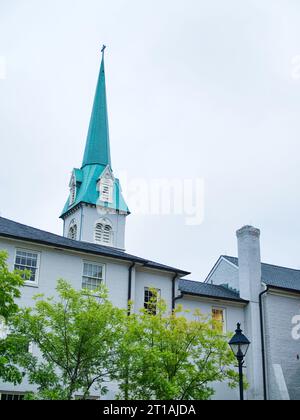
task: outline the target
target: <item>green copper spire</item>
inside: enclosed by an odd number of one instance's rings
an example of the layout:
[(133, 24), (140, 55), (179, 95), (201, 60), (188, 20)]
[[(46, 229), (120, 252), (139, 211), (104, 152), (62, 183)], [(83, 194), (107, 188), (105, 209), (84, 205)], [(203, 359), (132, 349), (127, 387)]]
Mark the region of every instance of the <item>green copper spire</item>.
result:
[(102, 49), (102, 58), (100, 72), (97, 85), (93, 107), (89, 128), (86, 145), (82, 166), (83, 167), (87, 165), (98, 164), (106, 166), (111, 166), (110, 146), (109, 135), (108, 116), (107, 109), (106, 88), (104, 62), (104, 51), (106, 47), (104, 45)]

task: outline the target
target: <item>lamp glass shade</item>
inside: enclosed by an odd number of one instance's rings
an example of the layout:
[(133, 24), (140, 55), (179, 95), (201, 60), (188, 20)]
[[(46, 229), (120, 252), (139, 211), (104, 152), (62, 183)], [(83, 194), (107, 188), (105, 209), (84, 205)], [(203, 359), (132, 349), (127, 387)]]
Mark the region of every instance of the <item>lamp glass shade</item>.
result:
[(245, 357), (246, 353), (247, 353), (250, 343), (250, 342), (247, 337), (243, 334), (239, 323), (235, 334), (230, 341), (229, 344), (232, 350), (236, 357)]
[(230, 344), (230, 346), (233, 352), (236, 357), (239, 355), (245, 357), (247, 353), (249, 346), (250, 345), (245, 343), (243, 344)]

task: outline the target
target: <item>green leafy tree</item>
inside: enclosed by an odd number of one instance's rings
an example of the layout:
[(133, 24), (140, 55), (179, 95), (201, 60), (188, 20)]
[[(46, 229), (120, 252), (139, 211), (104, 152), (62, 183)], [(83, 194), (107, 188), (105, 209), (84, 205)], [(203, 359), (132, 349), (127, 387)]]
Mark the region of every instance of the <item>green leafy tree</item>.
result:
[(29, 273), (17, 271), (10, 271), (7, 264), (7, 260), (8, 256), (6, 252), (2, 251), (0, 253), (0, 378), (7, 382), (11, 382), (16, 385), (22, 382), (23, 376), (23, 372), (19, 369), (18, 364), (28, 358), (28, 340), (24, 336), (13, 333), (13, 320), (19, 310), (16, 300), (21, 297), (21, 288), (24, 283), (24, 279), (28, 278)]
[(118, 366), (115, 377), (120, 382), (120, 392), (118, 397), (122, 399), (156, 400), (187, 400), (191, 399), (202, 400), (209, 399), (214, 393), (212, 385), (214, 381), (226, 381), (231, 388), (237, 386), (238, 376), (232, 367), (235, 362), (234, 356), (228, 345), (228, 337), (220, 334), (220, 329), (207, 318), (203, 317), (199, 312), (195, 313), (192, 320), (188, 320), (181, 307), (172, 314), (168, 314), (165, 303), (154, 296), (152, 305), (157, 306), (156, 310), (145, 310), (138, 314), (132, 314), (127, 318), (123, 339), (118, 350)]
[(57, 287), (58, 298), (46, 298), (42, 296), (36, 296), (35, 308), (24, 310), (18, 320), (17, 331), (25, 336), (38, 347), (42, 357), (36, 357), (24, 366), (29, 378), (30, 383), (38, 385), (38, 393), (28, 395), (28, 399), (73, 399), (76, 395), (85, 400), (89, 397), (92, 387), (96, 388), (99, 397), (106, 392), (105, 382), (109, 379), (115, 364), (115, 347), (120, 335), (123, 312), (115, 307), (108, 301), (106, 289), (102, 288), (96, 291), (81, 290), (76, 292), (67, 282), (60, 280)]
[(20, 288), (23, 286), (24, 282), (21, 272), (17, 271), (10, 272), (7, 263), (8, 254), (4, 251), (0, 251), (0, 315), (2, 319), (7, 320), (18, 311), (18, 306), (16, 302), (16, 298), (20, 298), (21, 294)]

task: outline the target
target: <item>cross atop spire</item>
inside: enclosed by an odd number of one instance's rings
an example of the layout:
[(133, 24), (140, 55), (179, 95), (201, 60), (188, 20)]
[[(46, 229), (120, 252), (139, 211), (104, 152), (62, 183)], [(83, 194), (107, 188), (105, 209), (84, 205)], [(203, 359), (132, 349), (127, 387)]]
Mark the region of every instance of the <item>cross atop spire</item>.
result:
[(101, 50), (102, 54), (102, 58), (100, 72), (97, 85), (94, 102), (89, 128), (86, 145), (82, 166), (98, 164), (105, 166), (111, 165), (109, 131), (107, 105), (104, 60), (104, 52), (106, 48), (104, 44)]

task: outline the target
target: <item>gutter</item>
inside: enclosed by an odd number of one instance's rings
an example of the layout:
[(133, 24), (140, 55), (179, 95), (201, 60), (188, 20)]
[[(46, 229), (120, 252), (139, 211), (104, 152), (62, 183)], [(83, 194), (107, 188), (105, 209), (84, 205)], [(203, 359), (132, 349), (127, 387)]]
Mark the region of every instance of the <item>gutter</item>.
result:
[(261, 338), (262, 358), (263, 379), (263, 387), (264, 399), (266, 402), (267, 398), (267, 388), (266, 367), (266, 361), (264, 333), (264, 329), (263, 308), (263, 296), (268, 293), (269, 289), (269, 285), (268, 287), (267, 285), (265, 290), (259, 294), (259, 306), (260, 318)]
[(240, 300), (232, 298), (224, 298), (202, 294), (198, 294), (189, 292), (190, 293), (185, 292), (181, 292), (181, 293), (179, 296), (175, 297), (173, 302), (174, 308), (172, 309), (176, 309), (175, 308), (176, 301), (182, 299), (186, 296), (192, 296), (208, 298), (209, 299), (226, 301), (239, 303), (241, 304), (245, 304), (245, 305), (249, 303), (249, 301), (244, 300)]
[(278, 286), (268, 285), (268, 290), (273, 290), (271, 289), (275, 290), (282, 291), (295, 294), (300, 294), (300, 290), (298, 288), (298, 290), (296, 289), (286, 288)]
[(209, 299), (226, 301), (239, 303), (241, 304), (245, 304), (245, 305), (249, 303), (249, 301), (241, 299), (236, 298), (222, 297), (218, 296), (214, 296), (203, 294), (188, 292), (182, 292), (182, 295), (179, 297), (183, 299), (184, 295), (191, 296), (195, 296), (207, 298)]

